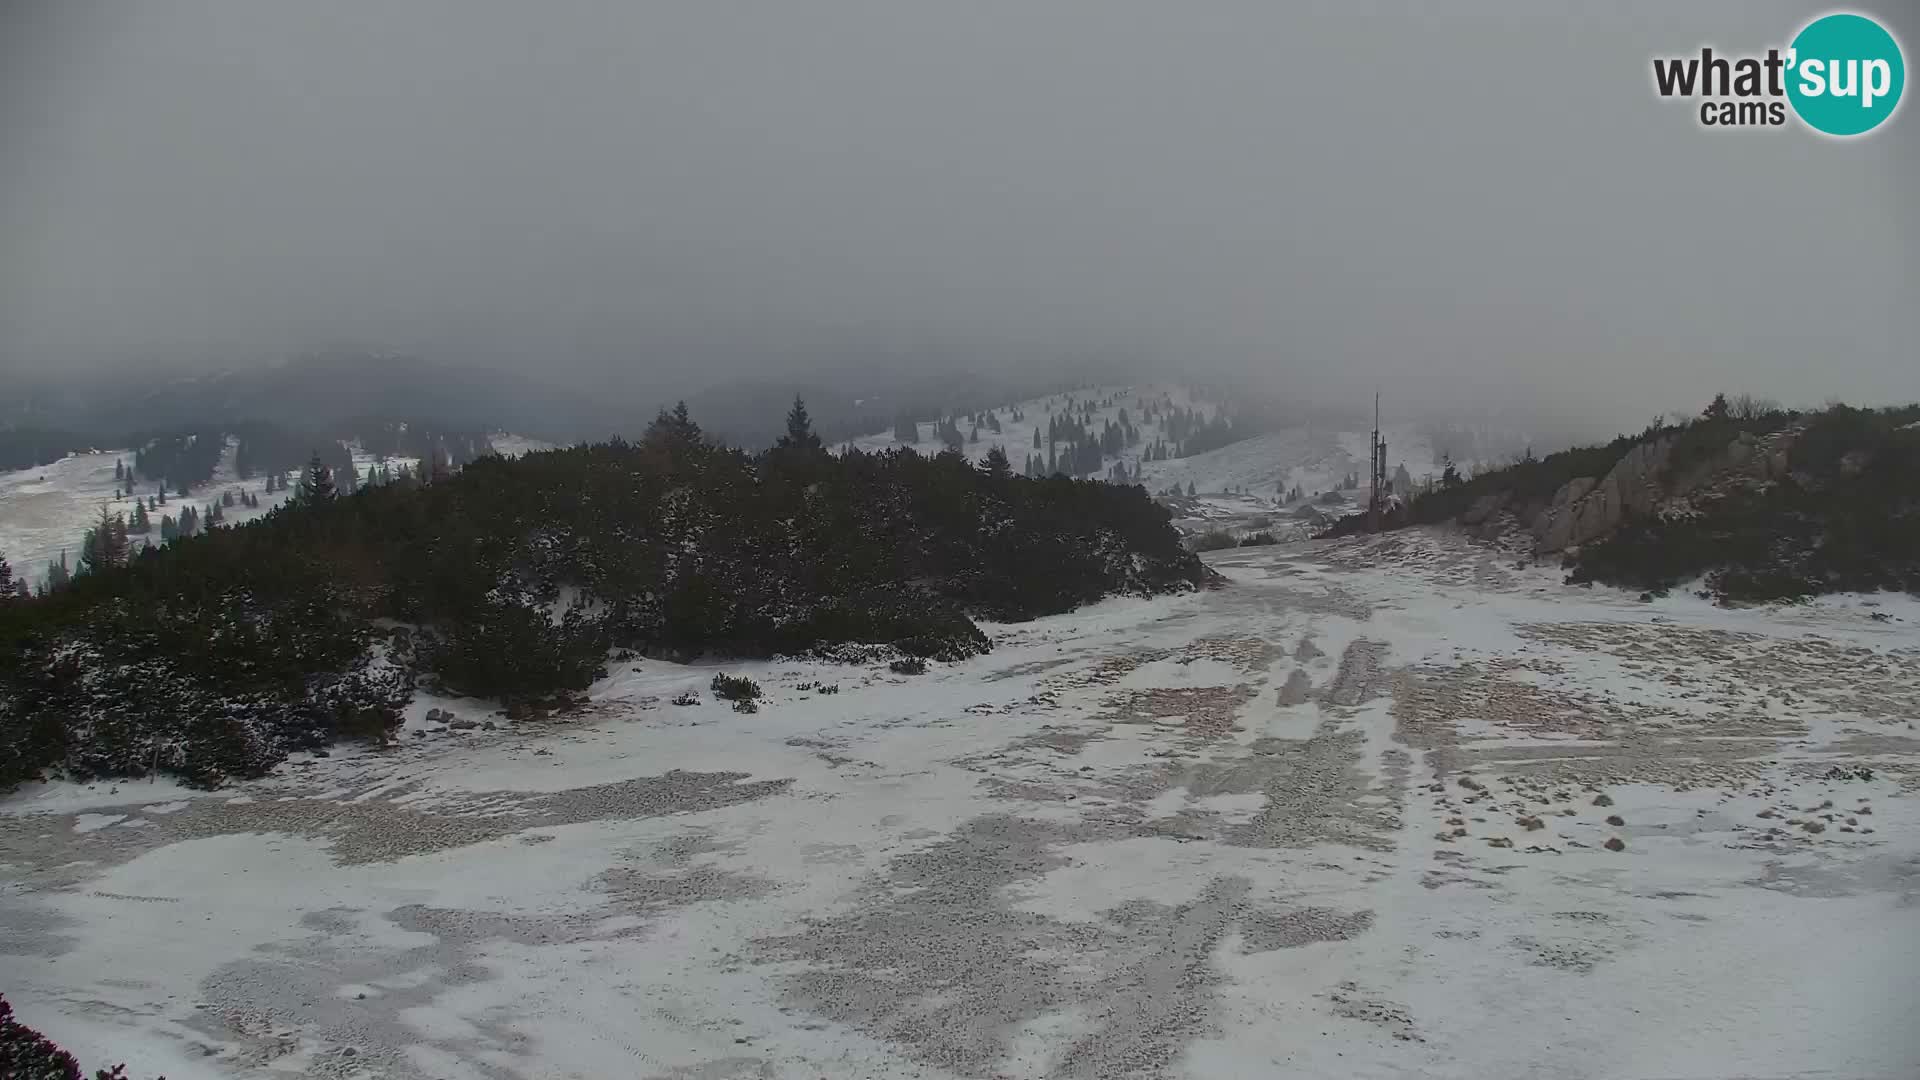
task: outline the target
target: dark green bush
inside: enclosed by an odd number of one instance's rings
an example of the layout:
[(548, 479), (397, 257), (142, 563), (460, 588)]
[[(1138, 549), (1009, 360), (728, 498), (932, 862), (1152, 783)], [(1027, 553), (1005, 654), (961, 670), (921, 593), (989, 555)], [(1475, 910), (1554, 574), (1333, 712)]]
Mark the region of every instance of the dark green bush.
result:
[(734, 702), (751, 701), (762, 696), (762, 689), (754, 680), (743, 676), (731, 676), (724, 673), (716, 673), (710, 684), (710, 690), (720, 699)]

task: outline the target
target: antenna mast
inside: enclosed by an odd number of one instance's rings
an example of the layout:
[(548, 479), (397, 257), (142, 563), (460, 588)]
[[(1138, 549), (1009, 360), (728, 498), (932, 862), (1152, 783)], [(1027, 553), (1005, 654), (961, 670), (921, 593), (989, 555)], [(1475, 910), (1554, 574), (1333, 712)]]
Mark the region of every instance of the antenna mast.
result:
[(1385, 467), (1387, 447), (1381, 436), (1379, 421), (1380, 395), (1376, 391), (1374, 423), (1370, 439), (1370, 466), (1369, 481), (1370, 485), (1368, 530), (1375, 533), (1379, 531), (1385, 493)]

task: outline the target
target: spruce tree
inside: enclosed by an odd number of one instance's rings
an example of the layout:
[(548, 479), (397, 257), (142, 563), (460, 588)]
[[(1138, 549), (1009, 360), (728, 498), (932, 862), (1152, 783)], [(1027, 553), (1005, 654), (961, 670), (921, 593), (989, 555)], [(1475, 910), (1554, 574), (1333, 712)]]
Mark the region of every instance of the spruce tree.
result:
[(319, 453), (315, 450), (293, 497), (295, 501), (307, 504), (318, 504), (332, 501), (338, 495), (331, 472), (321, 459)]
[[(704, 432), (691, 418), (686, 402), (681, 400), (672, 411), (661, 410), (642, 435), (642, 445), (677, 453), (693, 449), (704, 443)], [(441, 467), (436, 453), (429, 461), (423, 463), (424, 470), (430, 470), (436, 480)]]
[(786, 433), (778, 439), (776, 446), (781, 450), (811, 454), (824, 451), (824, 444), (812, 427), (809, 415), (801, 397), (796, 395), (792, 407), (786, 417)]
[(1009, 459), (1002, 447), (996, 444), (990, 448), (985, 457), (984, 464), (984, 470), (988, 475), (1000, 479), (1011, 477), (1011, 468)]
[(50, 560), (48, 564), (46, 590), (50, 592), (64, 588), (71, 582), (71, 572), (69, 568), (66, 553), (63, 549), (57, 560)]
[(103, 506), (99, 519), (93, 527), (86, 530), (82, 542), (82, 550), (77, 568), (79, 573), (86, 574), (100, 573), (125, 563), (128, 547), (124, 520), (111, 514)]

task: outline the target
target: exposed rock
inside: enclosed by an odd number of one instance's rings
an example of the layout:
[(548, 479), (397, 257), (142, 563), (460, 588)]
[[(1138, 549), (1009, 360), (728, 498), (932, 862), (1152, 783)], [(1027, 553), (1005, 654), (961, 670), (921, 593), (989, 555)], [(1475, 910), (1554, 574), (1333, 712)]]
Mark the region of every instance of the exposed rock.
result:
[(1592, 800), (1592, 805), (1600, 807), (1605, 807), (1613, 805), (1613, 800), (1606, 793), (1601, 793)]
[(1788, 446), (1796, 432), (1790, 429), (1759, 438), (1741, 432), (1723, 449), (1675, 476), (1671, 459), (1674, 438), (1666, 435), (1634, 446), (1601, 478), (1577, 478), (1566, 483), (1531, 521), (1536, 555), (1578, 547), (1611, 532), (1626, 520), (1683, 505), (1685, 496), (1701, 488), (1724, 483), (1765, 484), (1787, 475)]
[(1607, 840), (1603, 846), (1608, 850), (1618, 852), (1624, 850), (1626, 845), (1619, 837), (1612, 837)]
[(1550, 506), (1535, 519), (1533, 529), (1538, 553), (1554, 552), (1579, 545), (1610, 532), (1629, 516), (1652, 512), (1664, 495), (1659, 481), (1670, 456), (1672, 439), (1664, 437), (1632, 447), (1603, 478), (1575, 478), (1558, 490)]

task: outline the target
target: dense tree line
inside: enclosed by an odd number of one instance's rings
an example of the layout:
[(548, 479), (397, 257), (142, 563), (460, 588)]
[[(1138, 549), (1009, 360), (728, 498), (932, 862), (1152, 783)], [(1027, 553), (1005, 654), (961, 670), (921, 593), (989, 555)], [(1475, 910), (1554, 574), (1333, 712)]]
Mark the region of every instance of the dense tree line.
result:
[(37, 467), (61, 460), (69, 454), (88, 451), (101, 444), (96, 437), (77, 431), (39, 427), (23, 426), (0, 430), (0, 472)]
[(615, 440), (508, 460), (484, 455), (463, 468), (343, 493), (324, 461), (311, 460), (292, 502), (249, 525), (207, 530), (109, 566), (83, 567), (66, 588), (0, 608), (0, 783), (60, 764), (79, 775), (124, 774), (156, 766), (200, 783), (266, 770), (288, 750), (343, 736), (386, 737), (417, 683), (511, 702), (581, 692), (601, 673), (610, 648), (630, 648), (654, 655), (795, 653), (851, 641), (891, 646), (908, 655), (955, 659), (989, 647), (972, 616), (1011, 621), (1064, 610), (1114, 592), (1148, 593), (1195, 586), (1207, 575), (1142, 489), (1059, 478), (1015, 478), (1002, 452), (975, 468), (958, 453), (826, 454), (797, 401), (781, 443), (757, 455), (711, 444), (683, 408), (659, 416), (638, 443)]
[(377, 459), (394, 458), (412, 458), (429, 463), (437, 456), (445, 461), (448, 467), (457, 470), (475, 459), (495, 452), (485, 431), (445, 427), (437, 424), (383, 419), (363, 419), (343, 424), (343, 432), (359, 442), (364, 451)]
[(210, 480), (225, 449), (225, 432), (216, 426), (164, 433), (147, 438), (136, 437), (133, 470), (139, 478), (178, 495), (186, 495), (192, 486), (204, 484)]

